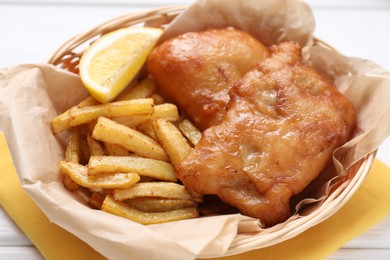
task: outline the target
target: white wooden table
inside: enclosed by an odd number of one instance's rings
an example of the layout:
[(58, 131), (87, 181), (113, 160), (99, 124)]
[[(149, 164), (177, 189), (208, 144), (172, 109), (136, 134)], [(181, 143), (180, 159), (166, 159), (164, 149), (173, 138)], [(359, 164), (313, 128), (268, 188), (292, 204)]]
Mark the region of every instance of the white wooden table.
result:
[[(0, 68), (25, 63), (32, 63), (45, 62), (59, 45), (77, 33), (84, 31), (114, 17), (131, 12), (150, 9), (155, 7), (168, 5), (189, 4), (193, 0), (142, 0), (94, 0), (0, 0)], [(371, 59), (390, 71), (390, 1), (386, 0), (332, 0), (328, 1), (318, 0), (307, 1), (314, 11), (317, 23), (316, 35), (346, 55)], [(390, 259), (390, 216), (387, 216), (384, 220), (363, 234), (348, 243), (327, 259)], [(4, 211), (0, 207), (0, 259), (42, 259), (41, 255)], [(390, 137), (380, 147), (377, 157), (390, 166)]]

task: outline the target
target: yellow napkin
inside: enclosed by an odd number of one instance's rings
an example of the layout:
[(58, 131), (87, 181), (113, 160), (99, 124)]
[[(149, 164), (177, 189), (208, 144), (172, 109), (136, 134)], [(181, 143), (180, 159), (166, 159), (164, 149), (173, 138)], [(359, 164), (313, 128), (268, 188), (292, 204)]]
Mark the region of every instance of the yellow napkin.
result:
[[(367, 178), (357, 192), (343, 208), (327, 220), (294, 238), (274, 246), (248, 252), (243, 254), (216, 259), (230, 260), (267, 259), (322, 259), (338, 249), (348, 241), (362, 233), (390, 213), (390, 194), (387, 189), (390, 185), (390, 169), (381, 162), (376, 160)], [(0, 132), (0, 204), (28, 237), (46, 259), (73, 259), (104, 259), (104, 257), (73, 235), (49, 221), (24, 190), (21, 188), (4, 135)]]
[(18, 179), (8, 147), (4, 135), (0, 131), (0, 204), (9, 215), (33, 243), (46, 259), (82, 259), (82, 257), (90, 259), (104, 259), (101, 255), (75, 236), (55, 224), (50, 222), (44, 214), (29, 196), (22, 188)]

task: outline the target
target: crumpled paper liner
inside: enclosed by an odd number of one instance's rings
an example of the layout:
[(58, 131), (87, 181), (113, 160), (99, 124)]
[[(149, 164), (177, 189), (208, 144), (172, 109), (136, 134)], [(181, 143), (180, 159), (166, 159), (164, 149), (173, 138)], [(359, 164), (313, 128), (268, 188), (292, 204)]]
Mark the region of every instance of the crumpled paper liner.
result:
[(199, 0), (174, 20), (170, 24), (161, 37), (161, 42), (179, 34), (191, 31), (201, 31), (210, 28), (223, 28), (227, 25), (235, 27), (247, 32), (259, 39), (264, 45), (269, 45), (288, 40), (293, 40), (297, 42), (302, 46), (309, 45), (312, 41), (312, 34), (315, 28), (315, 22), (310, 8), (304, 3), (297, 1), (273, 0), (275, 1), (255, 0), (235, 0), (227, 2), (222, 0)]
[[(87, 207), (82, 193), (71, 193), (63, 187), (57, 164), (63, 158), (67, 134), (53, 136), (50, 130), (49, 122), (57, 115), (88, 96), (78, 76), (47, 64), (27, 64), (0, 70), (0, 128), (5, 132), (16, 167), (23, 186), (45, 213), (50, 220), (79, 237), (99, 252), (109, 258), (126, 259), (130, 256), (135, 259), (189, 259), (200, 257), (237, 253), (275, 243), (293, 237), (314, 224), (297, 214), (285, 222), (268, 229), (262, 230), (258, 221), (238, 214), (194, 219), (147, 226), (132, 222), (126, 219)], [(339, 203), (331, 209), (338, 208), (352, 194), (363, 180), (373, 158), (373, 153), (390, 132), (390, 105), (387, 100), (390, 93), (390, 73), (369, 61), (346, 57), (324, 46), (313, 44), (314, 17), (306, 4), (297, 1), (235, 0), (231, 1), (215, 0), (197, 2), (171, 23), (163, 37), (168, 38), (185, 31), (195, 31), (213, 27), (233, 26), (249, 32), (268, 45), (287, 40), (297, 40), (305, 49), (305, 53), (309, 63), (319, 71), (333, 78), (337, 86), (354, 105), (358, 112), (358, 126), (351, 140), (335, 152), (334, 165), (325, 171), (316, 187), (316, 195), (305, 202), (311, 202), (324, 198), (326, 193), (335, 186), (347, 189), (338, 200), (325, 200), (322, 205)], [(324, 218), (333, 212), (320, 209), (320, 204), (315, 204), (310, 210), (301, 213)], [(358, 167), (353, 163), (370, 154), (370, 159), (363, 162), (362, 170), (355, 174), (348, 174), (350, 166)], [(280, 231), (290, 229), (290, 233), (284, 236)], [(308, 189), (307, 194), (314, 194)]]

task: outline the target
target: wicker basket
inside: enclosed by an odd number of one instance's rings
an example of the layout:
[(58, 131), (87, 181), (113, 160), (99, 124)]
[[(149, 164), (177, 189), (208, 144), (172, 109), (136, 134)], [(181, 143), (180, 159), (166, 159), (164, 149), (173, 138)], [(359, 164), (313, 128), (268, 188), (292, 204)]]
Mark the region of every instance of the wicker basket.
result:
[(49, 63), (78, 74), (78, 66), (80, 57), (86, 48), (95, 40), (106, 33), (114, 30), (131, 26), (135, 26), (139, 25), (143, 26), (162, 27), (168, 24), (180, 13), (186, 8), (182, 6), (172, 7), (160, 8), (149, 11), (126, 15), (112, 19), (84, 33), (77, 35), (66, 42), (60, 47), (57, 50), (48, 61)]
[[(229, 248), (226, 255), (230, 255), (244, 252), (273, 245), (294, 237), (308, 229), (325, 220), (340, 209), (350, 198), (359, 187), (367, 175), (375, 157), (375, 151), (355, 164), (347, 170), (346, 176), (338, 187), (334, 189), (318, 208), (304, 216), (300, 216), (294, 219), (269, 228), (262, 232), (254, 234), (238, 234)], [(114, 30), (130, 26), (150, 26), (162, 28), (168, 24), (187, 7), (179, 6), (173, 7), (160, 8), (149, 11), (126, 15), (110, 20), (84, 33), (77, 35), (66, 42), (54, 53), (48, 62), (71, 72), (78, 73), (78, 66), (80, 57), (86, 48), (95, 40), (104, 34)], [(320, 45), (329, 48), (333, 48), (319, 39), (315, 39), (314, 44)], [(209, 255), (200, 257), (214, 257)]]

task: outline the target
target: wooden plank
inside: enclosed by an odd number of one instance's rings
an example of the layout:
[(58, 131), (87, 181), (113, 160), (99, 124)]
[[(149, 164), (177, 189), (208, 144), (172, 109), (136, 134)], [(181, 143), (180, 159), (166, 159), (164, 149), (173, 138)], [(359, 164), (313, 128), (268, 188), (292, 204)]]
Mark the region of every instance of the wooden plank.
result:
[(328, 260), (343, 260), (374, 259), (390, 259), (390, 249), (346, 249), (342, 248), (330, 256), (325, 259)]
[(23, 247), (15, 246), (17, 247), (8, 246), (6, 247), (0, 246), (0, 259), (21, 259), (36, 260), (40, 260), (44, 259), (40, 253), (34, 248), (36, 247), (28, 246)]
[(30, 241), (19, 228), (9, 217), (3, 209), (4, 208), (0, 207), (0, 252), (2, 249), (2, 247), (7, 246), (32, 246), (32, 243)]
[(360, 249), (364, 248), (381, 249), (390, 249), (390, 215), (384, 219), (380, 222), (368, 230), (362, 235), (352, 240), (342, 247), (344, 248), (349, 249)]

